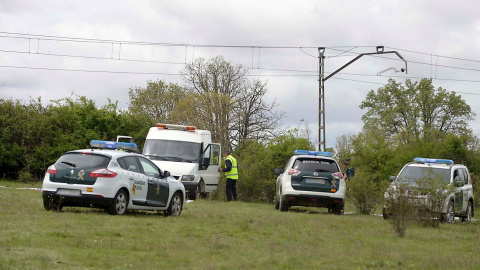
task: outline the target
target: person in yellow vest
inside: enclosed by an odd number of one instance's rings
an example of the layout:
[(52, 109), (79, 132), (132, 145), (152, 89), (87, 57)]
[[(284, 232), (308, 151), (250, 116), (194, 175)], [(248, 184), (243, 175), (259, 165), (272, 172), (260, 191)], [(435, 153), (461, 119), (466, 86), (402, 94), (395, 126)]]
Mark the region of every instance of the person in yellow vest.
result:
[(225, 158), (225, 168), (219, 168), (218, 171), (220, 172), (224, 172), (226, 177), (226, 190), (227, 200), (231, 202), (232, 199), (236, 201), (237, 199), (236, 186), (238, 178), (238, 171), (237, 162), (235, 158), (228, 152), (230, 151), (224, 151), (222, 154), (223, 158)]

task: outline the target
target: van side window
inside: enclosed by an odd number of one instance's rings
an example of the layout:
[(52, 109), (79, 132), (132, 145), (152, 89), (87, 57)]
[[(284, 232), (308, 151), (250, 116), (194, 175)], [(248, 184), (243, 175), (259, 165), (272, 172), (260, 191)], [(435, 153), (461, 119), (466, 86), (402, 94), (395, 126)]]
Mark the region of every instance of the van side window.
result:
[(211, 149), (212, 153), (210, 159), (210, 165), (219, 165), (220, 155), (220, 146), (218, 145), (211, 145)]

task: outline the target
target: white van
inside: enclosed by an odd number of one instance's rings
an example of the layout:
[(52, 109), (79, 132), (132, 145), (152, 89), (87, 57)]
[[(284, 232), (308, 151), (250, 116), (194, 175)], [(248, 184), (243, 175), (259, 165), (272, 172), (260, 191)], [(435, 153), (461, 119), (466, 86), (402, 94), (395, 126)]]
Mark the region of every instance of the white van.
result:
[(143, 154), (153, 161), (159, 167), (169, 171), (173, 177), (182, 182), (185, 188), (188, 198), (193, 200), (199, 196), (206, 197), (209, 192), (215, 191), (218, 185), (220, 174), (218, 171), (220, 165), (221, 149), (221, 145), (217, 143), (211, 143), (211, 132), (206, 130), (199, 130), (192, 126), (176, 125), (160, 123), (149, 129), (143, 149)]

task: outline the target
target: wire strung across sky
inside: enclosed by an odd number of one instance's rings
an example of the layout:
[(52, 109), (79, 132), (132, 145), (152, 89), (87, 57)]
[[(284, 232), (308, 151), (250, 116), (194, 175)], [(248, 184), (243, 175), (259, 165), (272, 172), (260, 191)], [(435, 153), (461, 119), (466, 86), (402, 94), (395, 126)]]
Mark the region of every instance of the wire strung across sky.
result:
[[(145, 45), (171, 47), (192, 47), (193, 49), (197, 47), (224, 48), (241, 48), (252, 49), (252, 68), (242, 67), (251, 70), (264, 70), (280, 72), (311, 73), (313, 74), (247, 74), (247, 76), (258, 77), (318, 77), (318, 71), (308, 70), (284, 69), (260, 67), (260, 63), (254, 68), (253, 61), (253, 50), (258, 48), (258, 57), (260, 60), (260, 53), (261, 49), (296, 49), (311, 57), (319, 58), (310, 54), (302, 49), (318, 49), (318, 47), (308, 46), (279, 46), (257, 45), (229, 45), (207, 44), (177, 43), (169, 43), (138, 41), (95, 39), (93, 38), (84, 38), (18, 33), (0, 31), (0, 38), (8, 38), (29, 40), (29, 51), (6, 50), (0, 49), (0, 52), (7, 53), (30, 54), (57, 57), (66, 57), (105, 60), (137, 62), (162, 64), (187, 65), (187, 57), (185, 52), (185, 62), (148, 60), (121, 58), (119, 53), (118, 59), (113, 57), (113, 44), (126, 45)], [(36, 51), (31, 51), (30, 45), (31, 39), (36, 40), (66, 42), (93, 43), (112, 44), (112, 57), (105, 57), (39, 52), (39, 43)], [(60, 71), (75, 72), (143, 75), (155, 75), (180, 76), (180, 73), (145, 72), (77, 69), (35, 67), (8, 65), (0, 65), (0, 68), (29, 69), (34, 70)], [(390, 47), (385, 47), (393, 50), (437, 57), (437, 64), (409, 60), (408, 63), (413, 64), (424, 65), (453, 69), (479, 72), (479, 69), (455, 66), (443, 65), (438, 65), (438, 57), (442, 58), (480, 63), (480, 60), (467, 59), (433, 54)], [(377, 46), (332, 46), (327, 48), (331, 50), (341, 52), (336, 55), (326, 57), (331, 58), (343, 56), (360, 55), (352, 50), (359, 48), (369, 48)], [(356, 76), (411, 79), (422, 79), (425, 77), (405, 76), (383, 76), (368, 74), (338, 73), (338, 75), (351, 76)], [(453, 79), (439, 78), (435, 76), (435, 80), (480, 83), (480, 80)], [(335, 79), (365, 83), (385, 85), (384, 83), (333, 77)], [(387, 57), (380, 55), (370, 55), (368, 56), (398, 61), (403, 61), (396, 58)], [(473, 93), (463, 93), (465, 94), (480, 95)], [(326, 72), (327, 75), (332, 72)]]

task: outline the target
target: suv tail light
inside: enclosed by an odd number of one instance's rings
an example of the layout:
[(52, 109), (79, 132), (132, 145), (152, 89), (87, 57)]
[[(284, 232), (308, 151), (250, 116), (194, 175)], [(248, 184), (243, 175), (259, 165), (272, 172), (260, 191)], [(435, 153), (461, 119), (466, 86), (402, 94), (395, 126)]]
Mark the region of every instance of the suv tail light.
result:
[(288, 175), (298, 176), (296, 175), (300, 174), (300, 171), (299, 171), (295, 169), (289, 169), (287, 173), (288, 173)]
[(50, 165), (52, 166), (49, 166), (46, 172), (50, 174), (56, 174), (57, 172), (55, 165)]
[(105, 168), (101, 168), (103, 169), (98, 169), (91, 172), (90, 171), (89, 177), (100, 177), (109, 178), (113, 178), (117, 176), (117, 173), (111, 171)]
[(332, 176), (335, 178), (339, 179), (343, 179), (343, 174), (340, 172), (335, 172), (337, 173), (333, 173)]

